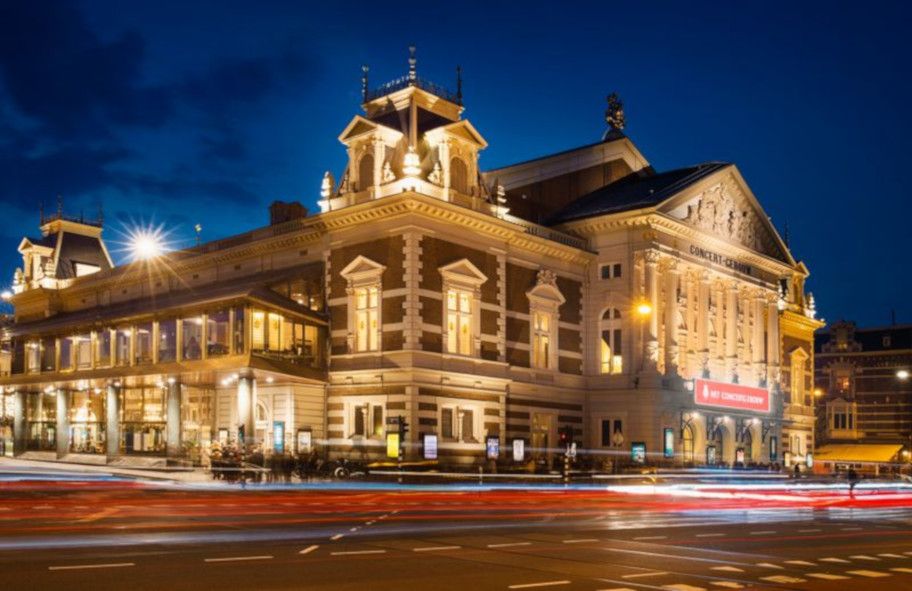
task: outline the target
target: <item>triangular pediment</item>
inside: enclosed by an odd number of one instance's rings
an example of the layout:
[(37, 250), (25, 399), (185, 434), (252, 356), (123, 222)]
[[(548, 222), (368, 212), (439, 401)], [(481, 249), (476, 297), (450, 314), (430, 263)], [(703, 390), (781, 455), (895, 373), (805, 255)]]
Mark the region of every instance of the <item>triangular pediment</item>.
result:
[(388, 143), (393, 143), (403, 136), (401, 132), (371, 120), (357, 114), (344, 129), (339, 136), (339, 141), (346, 144), (360, 137), (375, 133), (379, 133), (381, 138)]
[(783, 241), (736, 167), (728, 166), (671, 196), (657, 206), (658, 211), (699, 230), (793, 266), (796, 264)]
[(487, 148), (488, 143), (468, 120), (460, 120), (438, 128), (429, 131), (425, 134), (431, 138), (436, 134), (444, 134), (464, 140), (476, 145), (481, 149)]
[(362, 255), (358, 255), (355, 259), (350, 262), (339, 274), (351, 283), (357, 283), (360, 281), (371, 279), (379, 279), (386, 267)]
[(443, 275), (445, 279), (452, 282), (477, 286), (486, 282), (488, 278), (472, 263), (467, 259), (462, 259), (443, 266), (439, 268), (439, 272)]
[(546, 283), (539, 283), (525, 293), (530, 300), (538, 301), (537, 303), (550, 305), (554, 307), (559, 307), (565, 303), (566, 299), (554, 284)]

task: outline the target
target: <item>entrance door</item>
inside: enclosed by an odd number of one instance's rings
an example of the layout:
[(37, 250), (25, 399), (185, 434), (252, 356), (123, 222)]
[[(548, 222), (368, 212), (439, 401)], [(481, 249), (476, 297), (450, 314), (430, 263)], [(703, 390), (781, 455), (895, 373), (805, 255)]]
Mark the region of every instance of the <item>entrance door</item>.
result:
[(13, 456), (13, 431), (12, 426), (4, 425), (0, 427), (0, 456), (11, 457)]
[(542, 458), (550, 459), (552, 454), (552, 446), (556, 432), (556, 416), (552, 414), (538, 413), (533, 413), (530, 438), (532, 447), (531, 451), (532, 457), (537, 459)]

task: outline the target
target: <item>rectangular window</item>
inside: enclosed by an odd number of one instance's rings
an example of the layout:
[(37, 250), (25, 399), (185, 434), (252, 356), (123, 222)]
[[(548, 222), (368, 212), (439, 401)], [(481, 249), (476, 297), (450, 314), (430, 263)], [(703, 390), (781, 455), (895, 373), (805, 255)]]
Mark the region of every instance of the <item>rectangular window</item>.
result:
[(92, 340), (90, 334), (83, 334), (72, 337), (74, 350), (75, 369), (90, 369), (92, 366)]
[(539, 312), (533, 312), (533, 367), (549, 369), (551, 365), (551, 318), (550, 314)]
[(366, 429), (367, 419), (366, 415), (369, 407), (365, 405), (356, 405), (353, 409), (354, 416), (353, 417), (353, 429), (352, 436), (359, 436), (363, 437), (366, 436)]
[(73, 369), (73, 354), (72, 339), (69, 337), (60, 338), (60, 371), (64, 371)]
[(372, 434), (375, 437), (382, 438), (384, 435), (384, 414), (382, 405), (374, 405), (372, 408), (372, 423), (373, 427)]
[(251, 349), (255, 351), (260, 351), (266, 349), (266, 329), (265, 331), (266, 316), (265, 312), (258, 310), (252, 310), (251, 313), (252, 331), (251, 340)]
[(56, 371), (56, 353), (57, 349), (56, 340), (54, 337), (44, 337), (41, 342), (41, 372), (51, 372)]
[(609, 263), (607, 264), (602, 264), (600, 267), (600, 277), (605, 280), (609, 279), (613, 279), (620, 278), (622, 274), (622, 265), (619, 263)]
[(207, 318), (207, 354), (211, 357), (226, 355), (229, 353), (229, 310), (225, 309), (211, 312)]
[(453, 408), (443, 408), (441, 411), (441, 437), (445, 439), (454, 439), (453, 425), (454, 421), (453, 412), (454, 414)]
[(176, 361), (177, 343), (177, 323), (176, 319), (166, 319), (159, 322), (158, 360), (163, 363)]
[(471, 355), (473, 350), (472, 310), (473, 300), (473, 295), (465, 290), (449, 289), (447, 293), (447, 352), (463, 355)]
[(603, 419), (601, 422), (601, 447), (611, 447), (611, 419)]
[(111, 365), (111, 352), (113, 340), (112, 330), (108, 329), (103, 329), (96, 334), (97, 350), (97, 366), (102, 367), (107, 367)]
[(234, 333), (233, 337), (234, 341), (234, 354), (242, 354), (245, 349), (244, 345), (245, 339), (245, 310), (242, 306), (234, 309), (233, 313), (234, 323)]
[(605, 328), (601, 334), (601, 374), (617, 374), (622, 373), (623, 369), (622, 342), (622, 329), (617, 329)]
[(182, 318), (181, 325), (181, 337), (182, 341), (181, 354), (183, 360), (197, 360), (202, 358), (202, 339), (203, 317)]
[(39, 341), (31, 341), (26, 344), (26, 367), (28, 373), (39, 373), (41, 369), (41, 347)]
[(379, 288), (375, 286), (356, 288), (354, 297), (355, 303), (355, 320), (356, 324), (355, 341), (355, 352), (379, 351)]
[(474, 414), (472, 410), (461, 410), (461, 440), (467, 442), (475, 442), (474, 423)]
[(135, 331), (135, 362), (137, 365), (144, 364), (148, 364), (152, 362), (152, 322), (147, 322), (136, 326)]

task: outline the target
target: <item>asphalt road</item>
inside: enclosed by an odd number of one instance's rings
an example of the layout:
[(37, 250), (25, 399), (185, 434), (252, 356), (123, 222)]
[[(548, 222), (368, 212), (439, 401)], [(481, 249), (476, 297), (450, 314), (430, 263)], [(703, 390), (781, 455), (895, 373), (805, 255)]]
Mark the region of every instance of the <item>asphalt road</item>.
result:
[(530, 589), (695, 591), (717, 589), (912, 589), (912, 509), (906, 501), (855, 503), (826, 498), (796, 500), (781, 492), (760, 493), (743, 498), (693, 496), (684, 500), (595, 490), (472, 491), (385, 490), (202, 490), (117, 483), (75, 483), (0, 484), (0, 571), (5, 589), (143, 589), (492, 590)]

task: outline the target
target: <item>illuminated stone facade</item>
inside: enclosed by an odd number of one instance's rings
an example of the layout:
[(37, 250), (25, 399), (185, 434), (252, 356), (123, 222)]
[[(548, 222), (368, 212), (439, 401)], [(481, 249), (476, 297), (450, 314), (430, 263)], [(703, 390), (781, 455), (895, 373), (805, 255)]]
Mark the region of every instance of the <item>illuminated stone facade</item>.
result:
[[(560, 455), (559, 432), (572, 430), (574, 441), (593, 458), (627, 465), (641, 449), (654, 464), (753, 464), (777, 461), (793, 405), (785, 406), (779, 383), (791, 329), (779, 329), (785, 315), (805, 318), (808, 331), (815, 325), (802, 288), (808, 271), (792, 258), (735, 165), (714, 162), (658, 174), (620, 128), (611, 129), (599, 143), (482, 173), (477, 158), (488, 143), (463, 115), (462, 98), (418, 78), (413, 61), (407, 76), (373, 91), (364, 80), (364, 114), (355, 116), (339, 136), (349, 160), (338, 180), (328, 172), (321, 183), (320, 213), (308, 216), (277, 204), (271, 226), (153, 259), (64, 278), (55, 277), (55, 252), (24, 243), (26, 262), (43, 275), (17, 274), (16, 323), (7, 333), (13, 354), (13, 375), (0, 378), (14, 409), (16, 449), (63, 456), (92, 452), (113, 460), (137, 452), (204, 460), (210, 441), (253, 440), (271, 449), (302, 450), (308, 443), (331, 454), (376, 460), (384, 455), (387, 418), (402, 416), (410, 425), (405, 451), (408, 460), (422, 457), (425, 436), (437, 436), (440, 463), (483, 462), (488, 439), (496, 437), (505, 460), (514, 440), (523, 439), (526, 459)], [(697, 405), (692, 383), (696, 377), (754, 387), (770, 397), (768, 413)], [(71, 223), (76, 234), (100, 235), (100, 227)], [(57, 230), (47, 226), (42, 244)]]

